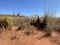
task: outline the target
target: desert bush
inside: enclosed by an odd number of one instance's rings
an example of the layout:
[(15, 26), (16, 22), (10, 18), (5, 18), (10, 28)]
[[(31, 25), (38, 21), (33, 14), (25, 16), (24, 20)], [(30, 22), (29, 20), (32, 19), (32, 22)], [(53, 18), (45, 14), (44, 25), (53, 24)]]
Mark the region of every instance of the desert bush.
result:
[(38, 30), (41, 30), (39, 29), (44, 30), (44, 28), (45, 28), (47, 24), (46, 23), (46, 18), (45, 16), (43, 22), (40, 21), (40, 17), (38, 16), (36, 20), (32, 20), (30, 23), (30, 25), (35, 25), (33, 26), (37, 27)]
[(49, 14), (44, 14), (44, 16), (39, 18), (38, 16), (36, 20), (32, 20), (30, 23), (30, 24), (35, 26), (36, 27), (40, 29), (42, 29), (47, 32), (50, 33), (51, 33), (56, 30), (56, 31), (60, 32), (60, 18), (55, 17)]
[(13, 25), (13, 24), (11, 19), (6, 16), (2, 16), (4, 17), (0, 17), (0, 25), (2, 29), (2, 25), (4, 28), (11, 29)]

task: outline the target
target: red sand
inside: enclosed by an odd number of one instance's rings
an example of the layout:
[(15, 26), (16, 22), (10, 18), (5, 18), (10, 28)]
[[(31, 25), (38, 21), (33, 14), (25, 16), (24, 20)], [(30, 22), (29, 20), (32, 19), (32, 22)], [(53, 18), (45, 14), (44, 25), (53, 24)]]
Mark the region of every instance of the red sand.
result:
[[(23, 31), (16, 31), (18, 32), (14, 31), (4, 31), (4, 32), (0, 34), (1, 38), (0, 36), (0, 45), (58, 45), (55, 43), (53, 43), (49, 40), (51, 40), (50, 37), (46, 38), (42, 38), (40, 39), (41, 36), (44, 35), (44, 32), (37, 32), (36, 34), (32, 34), (29, 36), (24, 34)], [(52, 36), (56, 36), (56, 33), (53, 33)], [(16, 38), (12, 40), (13, 37), (14, 37)]]

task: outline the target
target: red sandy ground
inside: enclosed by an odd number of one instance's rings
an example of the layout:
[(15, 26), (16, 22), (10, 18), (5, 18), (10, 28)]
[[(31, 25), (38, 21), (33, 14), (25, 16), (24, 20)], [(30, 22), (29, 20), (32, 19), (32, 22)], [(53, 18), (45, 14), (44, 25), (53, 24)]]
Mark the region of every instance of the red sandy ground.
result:
[(0, 45), (58, 45), (57, 42), (58, 38), (56, 38), (60, 35), (59, 34), (55, 32), (53, 34), (52, 32), (52, 37), (47, 37), (49, 38), (45, 37), (47, 38), (41, 37), (42, 36), (45, 34), (42, 30), (41, 32), (37, 31), (37, 32), (28, 36), (29, 35), (24, 34), (25, 31), (21, 30), (23, 31), (17, 31), (13, 30), (16, 29), (16, 26), (15, 29), (14, 27), (12, 31), (4, 31), (1, 33), (0, 34)]

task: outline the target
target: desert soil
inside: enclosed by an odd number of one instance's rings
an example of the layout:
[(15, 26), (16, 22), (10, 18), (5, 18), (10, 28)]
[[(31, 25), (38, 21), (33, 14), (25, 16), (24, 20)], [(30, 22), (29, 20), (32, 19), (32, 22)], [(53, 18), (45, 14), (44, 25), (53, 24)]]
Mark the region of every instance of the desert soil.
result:
[(39, 32), (38, 30), (36, 33), (28, 35), (24, 33), (25, 31), (24, 30), (18, 31), (14, 30), (18, 27), (14, 27), (13, 30), (9, 31), (5, 31), (4, 29), (4, 31), (0, 33), (0, 45), (58, 45), (58, 43), (59, 37), (58, 39), (59, 34), (55, 32), (53, 32), (51, 37), (43, 37), (44, 34), (46, 34), (42, 31)]

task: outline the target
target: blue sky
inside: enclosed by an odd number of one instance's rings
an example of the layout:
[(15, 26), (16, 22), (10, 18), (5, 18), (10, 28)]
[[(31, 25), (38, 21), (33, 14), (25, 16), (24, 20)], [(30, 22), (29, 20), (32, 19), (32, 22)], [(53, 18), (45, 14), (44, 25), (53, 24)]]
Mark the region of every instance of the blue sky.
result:
[[(29, 16), (33, 14), (37, 14), (42, 15), (44, 13), (51, 12), (49, 13), (57, 14), (59, 17), (60, 15), (60, 0), (0, 0), (0, 13), (3, 14), (13, 14), (14, 11), (16, 13), (14, 14), (21, 13), (19, 14), (28, 16), (29, 14)], [(55, 13), (55, 12), (56, 12), (57, 13)]]

